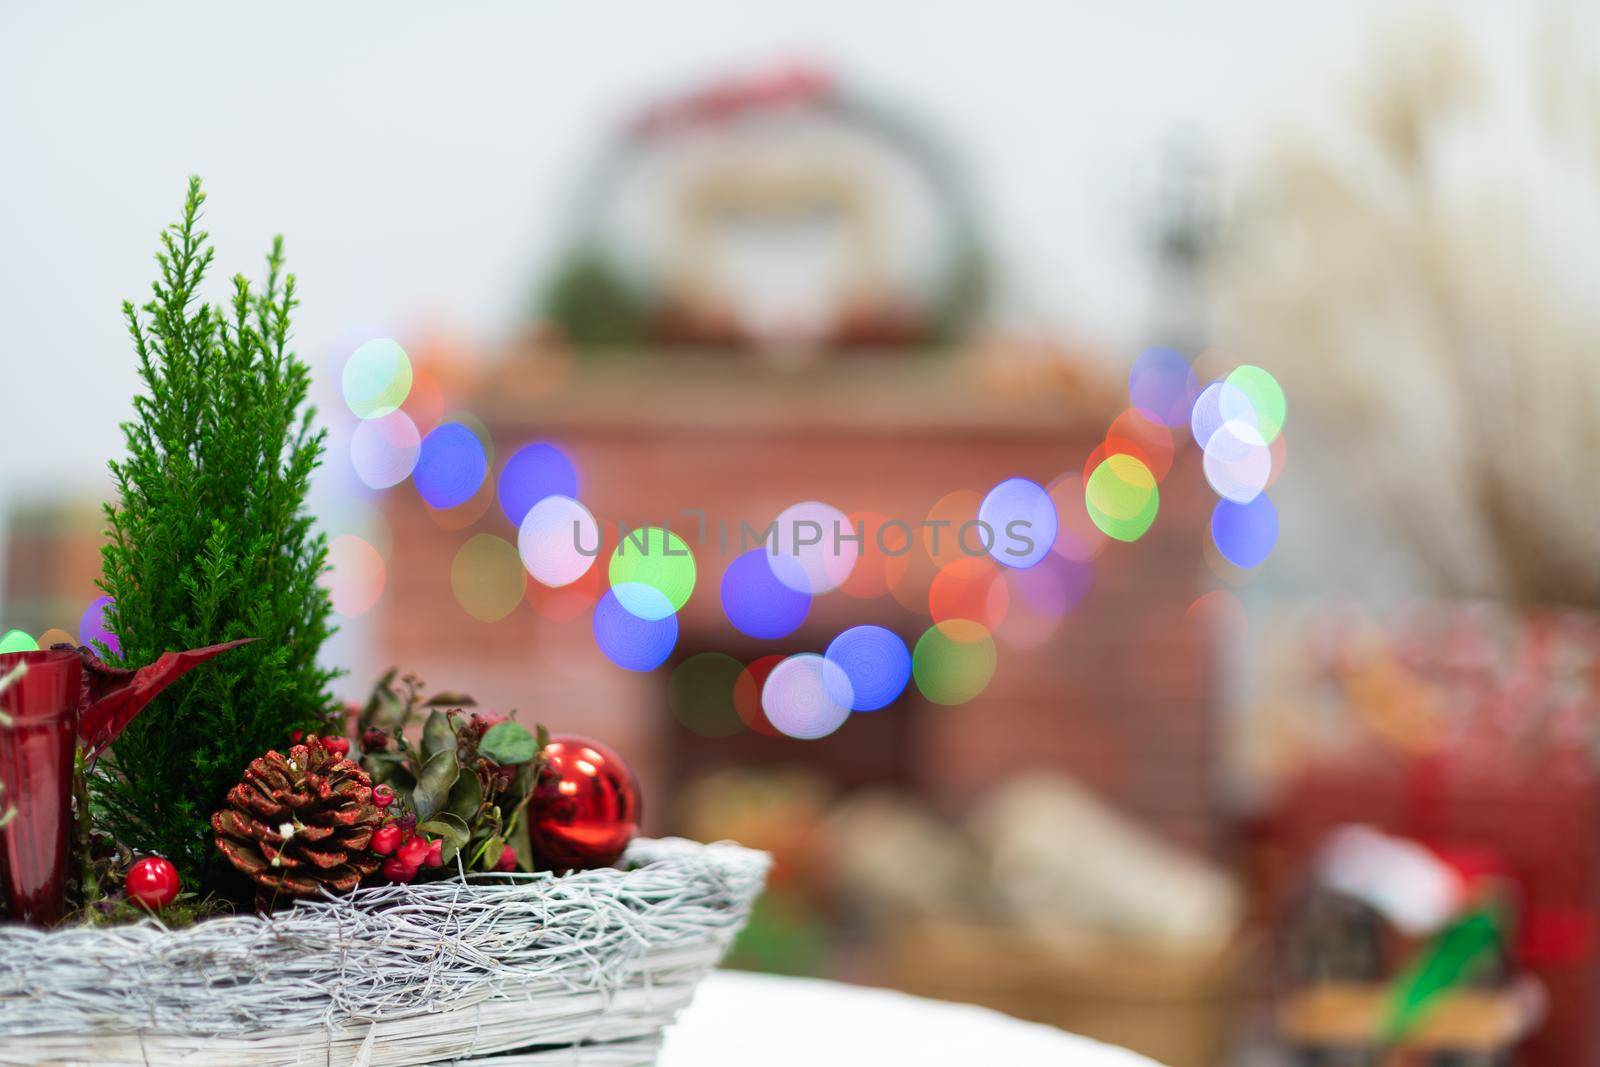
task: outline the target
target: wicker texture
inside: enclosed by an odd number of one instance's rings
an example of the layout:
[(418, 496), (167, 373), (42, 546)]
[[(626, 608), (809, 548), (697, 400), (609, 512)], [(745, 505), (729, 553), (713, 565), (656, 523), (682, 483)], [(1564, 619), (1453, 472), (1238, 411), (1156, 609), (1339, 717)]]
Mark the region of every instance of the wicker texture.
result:
[(768, 856), (733, 845), (641, 840), (631, 846), (623, 868), (568, 875), (494, 875), (420, 885), (365, 888), (347, 896), (306, 901), (269, 917), (234, 916), (171, 932), (152, 921), (116, 928), (74, 928), (45, 932), (14, 925), (0, 929), (0, 1063), (411, 1064), (481, 1056), (512, 1049), (611, 1041), (616, 1045), (533, 1052), (495, 1062), (633, 1067), (654, 1062), (661, 1028), (676, 1016), (743, 924), (766, 876)]

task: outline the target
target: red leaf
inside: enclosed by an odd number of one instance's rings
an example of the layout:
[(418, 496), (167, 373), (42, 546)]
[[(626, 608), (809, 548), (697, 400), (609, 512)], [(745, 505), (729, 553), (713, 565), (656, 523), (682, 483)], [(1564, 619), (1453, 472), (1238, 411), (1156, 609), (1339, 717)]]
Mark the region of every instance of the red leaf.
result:
[(167, 687), (196, 666), (222, 653), (255, 640), (247, 638), (194, 650), (165, 653), (153, 663), (136, 671), (111, 668), (86, 649), (78, 650), (85, 663), (79, 722), (79, 738), (84, 743), (88, 758), (93, 759), (109, 746), (146, 705)]

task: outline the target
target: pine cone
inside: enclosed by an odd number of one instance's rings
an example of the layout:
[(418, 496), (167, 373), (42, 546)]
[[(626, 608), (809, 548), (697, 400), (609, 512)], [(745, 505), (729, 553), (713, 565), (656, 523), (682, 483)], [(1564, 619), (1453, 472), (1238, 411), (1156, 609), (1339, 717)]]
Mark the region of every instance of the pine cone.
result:
[(372, 780), (351, 760), (326, 750), (315, 735), (290, 748), (287, 755), (272, 751), (250, 763), (243, 780), (229, 792), (225, 806), (211, 816), (218, 849), (241, 871), (257, 882), (261, 898), (313, 896), (323, 889), (346, 893), (378, 868), (383, 858), (369, 849), (370, 838), (380, 821), (380, 811), (372, 802)]

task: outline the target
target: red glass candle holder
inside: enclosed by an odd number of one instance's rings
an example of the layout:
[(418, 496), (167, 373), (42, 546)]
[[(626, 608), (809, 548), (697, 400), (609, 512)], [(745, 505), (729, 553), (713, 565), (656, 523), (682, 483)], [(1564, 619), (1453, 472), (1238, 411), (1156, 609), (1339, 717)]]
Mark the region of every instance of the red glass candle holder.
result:
[(0, 655), (0, 679), (24, 662), (28, 671), (0, 693), (0, 709), (7, 718), (0, 721), (0, 810), (13, 812), (0, 833), (0, 884), (12, 918), (35, 925), (50, 924), (62, 918), (72, 837), (71, 803), (82, 669), (78, 653), (70, 651), (35, 651)]

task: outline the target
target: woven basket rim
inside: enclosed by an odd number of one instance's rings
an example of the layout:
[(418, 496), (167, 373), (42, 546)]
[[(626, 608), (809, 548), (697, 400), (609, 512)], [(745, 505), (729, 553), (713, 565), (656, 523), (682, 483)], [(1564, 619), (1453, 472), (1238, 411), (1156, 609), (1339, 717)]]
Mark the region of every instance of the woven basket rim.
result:
[[(585, 884), (627, 884), (649, 877), (652, 868), (684, 853), (697, 853), (701, 859), (713, 861), (729, 877), (765, 874), (772, 864), (771, 854), (729, 841), (704, 843), (678, 837), (638, 838), (631, 842), (619, 863), (626, 865), (563, 873), (549, 872), (470, 872), (408, 887), (418, 892), (432, 892), (443, 888), (470, 893), (480, 889), (488, 893), (507, 886), (546, 885), (553, 889), (573, 888)], [(106, 926), (80, 922), (44, 929), (0, 919), (0, 946), (11, 937), (46, 940), (76, 938), (95, 932), (130, 934), (167, 939), (180, 939), (214, 923), (234, 924), (242, 933), (252, 924), (266, 931), (278, 917), (305, 905), (361, 908), (374, 898), (388, 896), (393, 887), (385, 885), (363, 885), (345, 894), (324, 893), (298, 900), (287, 908), (266, 915), (242, 911), (215, 915), (181, 927), (169, 927), (156, 916), (146, 916), (132, 922)]]

